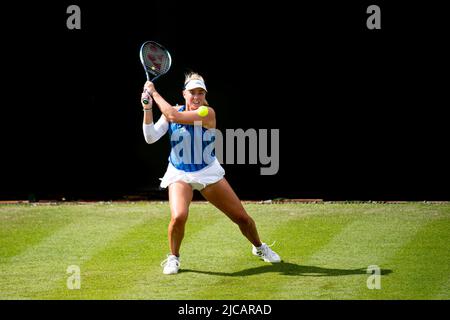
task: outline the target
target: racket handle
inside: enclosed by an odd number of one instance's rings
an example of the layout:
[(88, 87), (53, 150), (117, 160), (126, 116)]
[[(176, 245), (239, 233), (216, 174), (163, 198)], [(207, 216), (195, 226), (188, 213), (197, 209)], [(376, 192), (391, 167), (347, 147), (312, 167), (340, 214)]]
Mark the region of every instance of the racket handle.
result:
[[(143, 98), (142, 102), (147, 105), (148, 103), (149, 105), (149, 99), (150, 98), (147, 97)], [(149, 97), (149, 94), (147, 90), (145, 90), (145, 92)]]

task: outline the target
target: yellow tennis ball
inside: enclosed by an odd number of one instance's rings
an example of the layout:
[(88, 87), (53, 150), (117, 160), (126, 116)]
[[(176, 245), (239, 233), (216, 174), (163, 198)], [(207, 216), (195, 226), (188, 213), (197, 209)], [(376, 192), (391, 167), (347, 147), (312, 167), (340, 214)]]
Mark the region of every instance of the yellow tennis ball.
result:
[(206, 117), (208, 114), (208, 107), (204, 106), (200, 106), (202, 107), (199, 107), (197, 113), (198, 111), (198, 115), (202, 117)]

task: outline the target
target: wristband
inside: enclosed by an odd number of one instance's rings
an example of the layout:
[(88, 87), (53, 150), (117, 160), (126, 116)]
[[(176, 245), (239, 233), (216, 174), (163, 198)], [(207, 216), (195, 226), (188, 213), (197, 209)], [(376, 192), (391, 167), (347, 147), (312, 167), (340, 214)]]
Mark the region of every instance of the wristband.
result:
[(143, 108), (143, 111), (145, 112), (149, 112), (153, 109), (151, 108)]

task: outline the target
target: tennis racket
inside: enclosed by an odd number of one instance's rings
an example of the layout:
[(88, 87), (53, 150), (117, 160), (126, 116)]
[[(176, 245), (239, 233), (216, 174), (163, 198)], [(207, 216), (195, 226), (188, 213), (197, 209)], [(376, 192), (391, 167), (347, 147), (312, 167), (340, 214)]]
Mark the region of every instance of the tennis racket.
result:
[[(169, 70), (171, 66), (172, 61), (170, 53), (161, 45), (153, 41), (147, 41), (142, 44), (140, 51), (140, 59), (143, 66), (146, 74), (147, 80), (153, 82), (162, 75), (166, 74)], [(142, 102), (145, 104), (149, 104), (149, 100), (144, 98)]]

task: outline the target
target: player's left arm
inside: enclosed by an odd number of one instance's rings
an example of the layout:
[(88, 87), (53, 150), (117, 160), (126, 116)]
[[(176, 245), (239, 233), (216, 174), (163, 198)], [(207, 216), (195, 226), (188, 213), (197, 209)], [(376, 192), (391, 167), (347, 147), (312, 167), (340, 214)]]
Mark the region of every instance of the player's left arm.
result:
[(180, 112), (174, 107), (169, 104), (156, 90), (152, 82), (147, 81), (145, 85), (144, 89), (148, 91), (168, 121), (183, 124), (194, 124), (194, 122), (202, 122), (202, 126), (209, 128), (214, 128), (216, 124), (216, 118), (214, 110), (210, 107), (206, 107), (208, 111), (206, 115), (199, 114), (199, 110)]
[(206, 107), (208, 111), (206, 115), (202, 115), (199, 109), (191, 111), (178, 112), (174, 113), (172, 117), (167, 119), (168, 121), (182, 124), (193, 124), (196, 122), (202, 122), (202, 126), (208, 128), (215, 128), (216, 122), (216, 117), (214, 109), (210, 107)]

